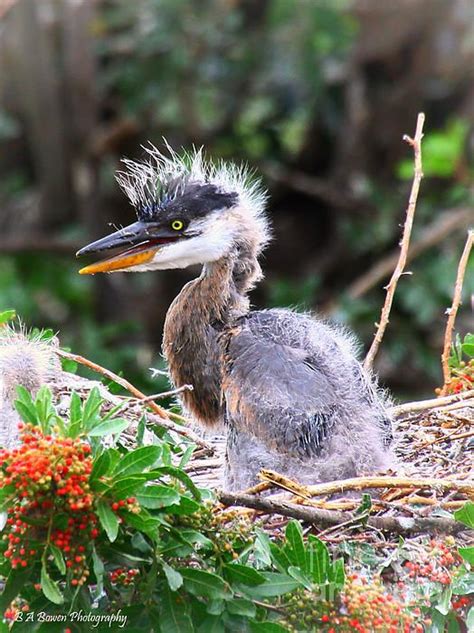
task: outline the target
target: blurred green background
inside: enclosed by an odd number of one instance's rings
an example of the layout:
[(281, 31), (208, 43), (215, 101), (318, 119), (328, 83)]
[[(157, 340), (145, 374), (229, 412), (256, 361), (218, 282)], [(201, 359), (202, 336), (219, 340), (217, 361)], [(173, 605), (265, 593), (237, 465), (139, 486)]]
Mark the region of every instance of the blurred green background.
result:
[[(82, 245), (109, 232), (109, 223), (127, 224), (134, 215), (113, 179), (121, 157), (141, 157), (140, 145), (150, 140), (159, 146), (163, 136), (174, 146), (204, 145), (210, 155), (246, 161), (259, 170), (270, 193), (269, 211), (274, 225), (274, 240), (264, 257), (265, 281), (252, 295), (255, 307), (281, 305), (316, 311), (351, 326), (367, 349), (371, 340), (400, 237), (412, 175), (412, 150), (401, 140), (404, 133), (414, 134), (417, 112), (425, 111), (424, 174), (413, 237), (412, 275), (401, 277), (389, 326), (376, 366), (383, 382), (402, 398), (426, 396), (441, 382), (440, 362), (446, 307), (450, 305), (458, 261), (469, 225), (473, 223), (474, 6), (470, 0), (327, 0), (0, 0), (0, 311), (13, 307), (28, 325), (59, 330), (62, 344), (124, 375), (143, 389), (158, 389), (147, 368), (162, 366), (160, 351), (163, 320), (171, 300), (195, 271), (174, 271), (144, 275), (78, 276), (74, 252)], [(456, 329), (462, 333), (474, 329), (471, 299), (474, 289), (472, 258)]]

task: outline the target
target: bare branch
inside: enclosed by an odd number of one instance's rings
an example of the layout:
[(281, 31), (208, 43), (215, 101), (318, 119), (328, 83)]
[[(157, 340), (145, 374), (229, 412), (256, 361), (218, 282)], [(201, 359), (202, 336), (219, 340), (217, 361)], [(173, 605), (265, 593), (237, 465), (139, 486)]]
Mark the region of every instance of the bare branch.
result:
[(455, 403), (461, 403), (466, 401), (466, 407), (471, 406), (470, 400), (474, 397), (474, 389), (444, 397), (412, 402), (405, 404), (393, 407), (390, 409), (390, 413), (396, 418), (404, 415), (432, 409), (436, 409), (445, 407)]
[[(354, 528), (358, 527), (355, 517), (347, 512), (325, 510), (295, 504), (284, 501), (276, 501), (269, 498), (260, 498), (249, 494), (218, 491), (218, 497), (221, 503), (227, 506), (238, 506), (247, 507), (268, 514), (277, 514), (302, 520), (315, 525), (320, 528), (325, 528), (342, 524), (354, 523)], [(467, 530), (463, 524), (449, 519), (439, 518), (385, 517), (368, 517), (366, 525), (375, 529), (401, 534), (414, 533), (423, 533), (435, 531), (451, 533)]]
[(414, 151), (414, 160), (415, 164), (414, 175), (404, 226), (403, 235), (401, 243), (400, 254), (396, 267), (386, 288), (386, 297), (382, 310), (379, 324), (371, 346), (364, 362), (365, 369), (371, 369), (389, 321), (390, 312), (397, 284), (399, 279), (403, 273), (406, 264), (417, 199), (421, 181), (423, 176), (422, 166), (421, 142), (423, 135), (423, 128), (425, 117), (424, 113), (419, 113), (417, 121), (416, 131), (414, 138), (405, 135), (403, 139), (412, 146)]
[(443, 353), (441, 358), (444, 382), (443, 387), (442, 394), (446, 393), (447, 384), (450, 378), (449, 359), (455, 322), (456, 317), (462, 297), (462, 291), (464, 278), (470, 254), (474, 241), (474, 230), (469, 230), (464, 249), (461, 258), (459, 262), (452, 304), (451, 308), (447, 310), (448, 318), (445, 332)]
[[(295, 494), (305, 497), (310, 497), (334, 494), (338, 494), (350, 490), (359, 490), (378, 488), (402, 488), (414, 489), (427, 488), (435, 490), (453, 490), (464, 493), (473, 498), (474, 498), (474, 482), (470, 481), (459, 481), (446, 479), (426, 478), (414, 478), (383, 476), (370, 476), (366, 477), (359, 477), (311, 485), (302, 485), (291, 482), (292, 486), (285, 485), (285, 489), (290, 489)], [(269, 481), (278, 485), (282, 476), (269, 470), (262, 470), (260, 475), (265, 481)]]

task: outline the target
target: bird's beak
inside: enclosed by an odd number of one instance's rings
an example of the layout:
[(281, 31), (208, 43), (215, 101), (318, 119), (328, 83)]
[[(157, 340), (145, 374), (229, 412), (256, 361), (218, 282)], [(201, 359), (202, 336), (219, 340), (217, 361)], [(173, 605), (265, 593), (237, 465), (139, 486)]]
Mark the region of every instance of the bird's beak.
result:
[(152, 259), (161, 246), (176, 240), (180, 237), (176, 232), (153, 223), (138, 221), (90, 244), (81, 249), (76, 254), (77, 258), (84, 255), (100, 253), (114, 249), (120, 249), (118, 254), (85, 267), (79, 270), (79, 274), (91, 274), (128, 269), (147, 262)]

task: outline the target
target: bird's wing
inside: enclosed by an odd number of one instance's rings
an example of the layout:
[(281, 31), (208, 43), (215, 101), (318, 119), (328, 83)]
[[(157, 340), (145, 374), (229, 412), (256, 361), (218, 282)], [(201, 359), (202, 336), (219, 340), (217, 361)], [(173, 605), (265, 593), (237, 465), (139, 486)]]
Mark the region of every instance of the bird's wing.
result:
[(273, 337), (267, 337), (251, 330), (243, 321), (225, 336), (225, 349), (223, 387), (227, 417), (232, 426), (262, 440), (269, 448), (302, 456), (317, 455), (330, 431), (338, 407), (336, 389), (318, 366), (317, 359), (314, 354), (300, 347), (279, 342)]

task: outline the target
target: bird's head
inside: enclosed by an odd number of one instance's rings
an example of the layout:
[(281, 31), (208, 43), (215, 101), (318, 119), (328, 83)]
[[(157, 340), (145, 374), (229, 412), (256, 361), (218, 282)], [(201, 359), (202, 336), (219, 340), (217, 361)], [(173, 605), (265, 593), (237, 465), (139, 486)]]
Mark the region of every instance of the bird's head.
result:
[(81, 269), (80, 274), (121, 271), (140, 271), (182, 268), (192, 265), (213, 262), (231, 253), (244, 241), (257, 255), (268, 239), (268, 224), (264, 214), (266, 196), (259, 181), (255, 180), (246, 168), (226, 163), (213, 163), (205, 160), (201, 150), (179, 155), (167, 145), (167, 156), (152, 146), (145, 148), (148, 157), (142, 162), (123, 160), (126, 170), (117, 173), (117, 181), (136, 211), (136, 222), (88, 245), (78, 251), (77, 256), (114, 252), (105, 259)]

